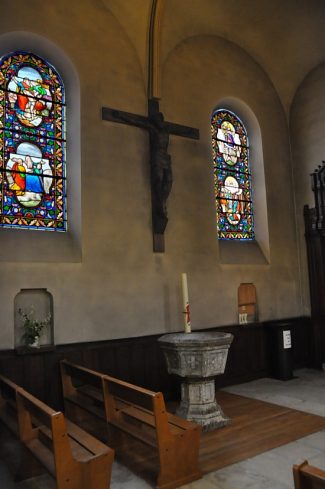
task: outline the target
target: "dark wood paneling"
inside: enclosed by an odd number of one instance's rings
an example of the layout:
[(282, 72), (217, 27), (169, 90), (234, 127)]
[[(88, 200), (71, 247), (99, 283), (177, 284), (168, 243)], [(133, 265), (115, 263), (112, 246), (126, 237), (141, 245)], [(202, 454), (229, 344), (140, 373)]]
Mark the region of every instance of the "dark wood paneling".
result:
[[(61, 409), (62, 405), (59, 366), (59, 361), (64, 358), (74, 362), (153, 390), (162, 390), (167, 400), (179, 397), (179, 379), (168, 374), (162, 352), (157, 342), (160, 335), (153, 335), (144, 337), (87, 343), (82, 343), (56, 346), (56, 350), (23, 355), (18, 355), (13, 351), (0, 351), (0, 371), (11, 379), (54, 408)], [(213, 329), (221, 331), (230, 332), (235, 336), (230, 349), (225, 374), (216, 379), (217, 387), (240, 383), (269, 375), (270, 371), (269, 359), (270, 354), (267, 336), (267, 325), (260, 323), (243, 326), (236, 325)], [(290, 323), (292, 332), (294, 363), (296, 367), (309, 366), (312, 360), (311, 336), (313, 331), (311, 320), (307, 318), (295, 318), (284, 320)]]
[(323, 163), (321, 170), (317, 169), (312, 175), (312, 179), (313, 183), (312, 188), (315, 198), (315, 207), (310, 209), (308, 205), (304, 205), (305, 234), (307, 255), (310, 293), (311, 313), (313, 324), (313, 333), (311, 342), (312, 354), (312, 366), (320, 369), (325, 361), (325, 244), (324, 195), (325, 197), (324, 174), (325, 167)]
[(229, 351), (227, 364), (225, 374), (216, 379), (216, 383), (217, 387), (239, 383), (262, 377), (267, 375), (267, 366), (265, 350), (266, 346), (265, 341), (265, 332), (262, 324), (250, 324), (252, 325), (240, 326), (239, 325), (222, 328), (222, 331), (233, 333), (234, 338)]

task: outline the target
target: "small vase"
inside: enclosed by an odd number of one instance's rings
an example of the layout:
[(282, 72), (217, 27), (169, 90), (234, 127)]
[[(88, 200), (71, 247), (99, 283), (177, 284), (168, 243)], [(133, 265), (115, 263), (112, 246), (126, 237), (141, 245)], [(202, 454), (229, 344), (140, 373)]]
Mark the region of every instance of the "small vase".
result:
[(40, 348), (40, 340), (39, 336), (36, 336), (34, 339), (33, 343), (32, 343), (28, 346), (35, 348)]

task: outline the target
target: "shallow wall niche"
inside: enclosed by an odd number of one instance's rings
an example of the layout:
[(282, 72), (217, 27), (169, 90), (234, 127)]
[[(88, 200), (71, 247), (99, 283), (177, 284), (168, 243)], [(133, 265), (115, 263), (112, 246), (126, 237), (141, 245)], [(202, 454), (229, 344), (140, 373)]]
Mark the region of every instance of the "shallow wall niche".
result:
[(40, 348), (50, 347), (54, 347), (53, 296), (44, 288), (40, 288), (38, 289), (21, 289), (19, 293), (16, 296), (14, 302), (14, 327), (15, 349), (23, 349), (26, 347), (26, 343), (23, 337), (24, 333), (24, 329), (23, 325), (24, 321), (19, 311), (21, 311), (26, 314), (31, 318), (38, 321), (43, 321), (45, 318), (50, 317), (49, 324), (45, 327), (40, 336), (40, 340), (39, 344)]

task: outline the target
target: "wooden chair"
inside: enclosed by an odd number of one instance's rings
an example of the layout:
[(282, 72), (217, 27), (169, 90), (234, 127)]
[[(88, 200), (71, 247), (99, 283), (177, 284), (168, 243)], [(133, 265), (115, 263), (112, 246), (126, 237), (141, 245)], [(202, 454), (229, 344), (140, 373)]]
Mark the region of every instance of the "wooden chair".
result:
[[(56, 480), (57, 489), (108, 489), (110, 485), (111, 473), (114, 451), (65, 418), (63, 413), (55, 411), (27, 392), (19, 388), (16, 393), (20, 437), (22, 442)], [(37, 426), (33, 423), (37, 419)]]
[(293, 465), (293, 471), (294, 485), (295, 489), (325, 489), (325, 471), (313, 466), (309, 465), (307, 460), (299, 465)]
[(108, 443), (116, 449), (118, 454), (123, 454), (124, 449), (129, 448), (130, 439), (135, 439), (148, 446), (157, 453), (159, 461), (159, 471), (157, 479), (157, 489), (172, 489), (189, 482), (200, 478), (202, 474), (198, 466), (199, 447), (201, 427), (196, 424), (167, 413), (162, 393), (154, 392), (71, 363), (64, 360), (61, 364), (62, 380), (64, 395), (65, 407), (70, 410), (76, 408), (77, 419), (83, 419), (80, 410), (91, 415), (95, 425), (105, 417), (107, 423)]

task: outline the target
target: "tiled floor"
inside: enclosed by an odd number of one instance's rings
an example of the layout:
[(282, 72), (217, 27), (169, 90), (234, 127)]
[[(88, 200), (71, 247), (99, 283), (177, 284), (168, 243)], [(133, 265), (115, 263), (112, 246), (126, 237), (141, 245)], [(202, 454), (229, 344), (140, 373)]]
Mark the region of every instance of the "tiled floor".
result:
[[(310, 463), (319, 467), (325, 468), (325, 431), (321, 431), (239, 463), (227, 467), (213, 473), (208, 474), (201, 480), (186, 485), (181, 489), (293, 489), (292, 471), (292, 464), (302, 462), (306, 457)], [(267, 378), (236, 386), (232, 386), (226, 389), (229, 392), (266, 401), (319, 415), (325, 416), (325, 372), (304, 369), (295, 372), (296, 378), (285, 382)], [(0, 461), (0, 489), (55, 489), (54, 481), (47, 475), (14, 484), (6, 468)], [(110, 489), (148, 489), (151, 487), (115, 461)]]

